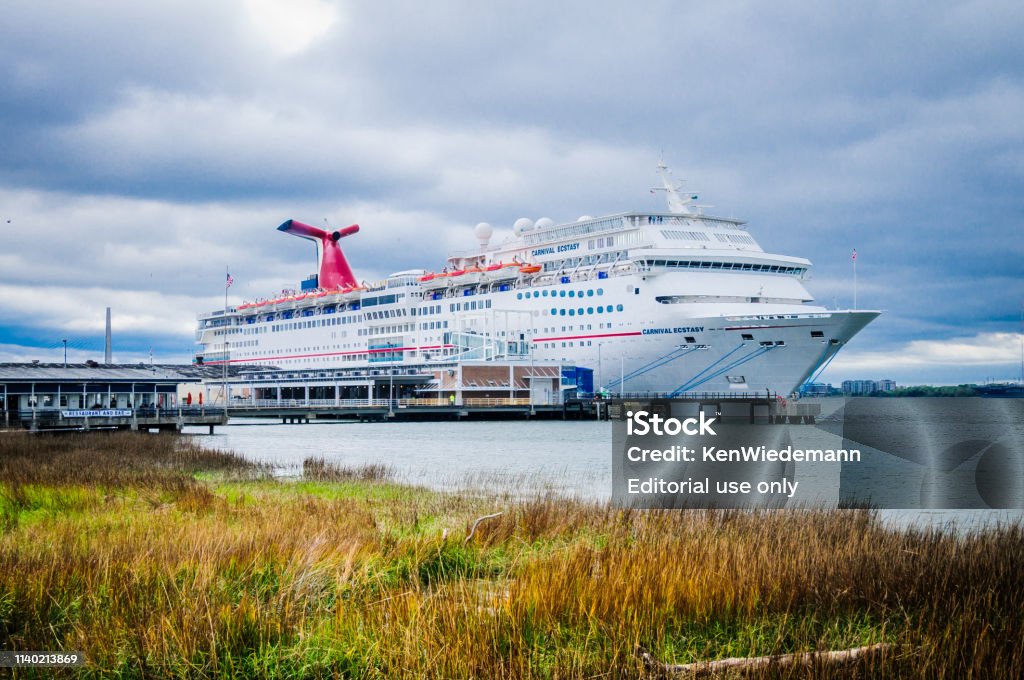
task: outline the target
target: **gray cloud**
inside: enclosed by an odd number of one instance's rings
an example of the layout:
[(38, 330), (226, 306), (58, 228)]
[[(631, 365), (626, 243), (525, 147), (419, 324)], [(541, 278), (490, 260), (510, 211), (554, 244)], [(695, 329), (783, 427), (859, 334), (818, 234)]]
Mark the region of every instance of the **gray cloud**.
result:
[[(473, 245), (468, 231), (477, 220), (507, 227), (518, 216), (565, 218), (657, 206), (645, 190), (660, 151), (721, 214), (750, 218), (752, 231), (768, 250), (807, 256), (817, 263), (811, 287), (822, 303), (851, 304), (849, 250), (859, 250), (861, 302), (888, 310), (857, 342), (894, 348), (911, 339), (1007, 331), (1024, 293), (1021, 182), (1024, 177), (1024, 58), (1020, 45), (1024, 13), (1015, 2), (812, 5), (796, 2), (768, 5), (651, 2), (639, 6), (528, 2), (492, 4), (327, 3), (311, 0), (289, 6), (288, 22), (259, 10), (260, 0), (218, 0), (211, 2), (107, 3), (101, 14), (89, 3), (8, 3), (0, 30), (0, 218), (0, 265), (6, 290), (25, 292), (44, 284), (68, 293), (84, 288), (193, 299), (195, 312), (206, 308), (229, 263), (238, 280), (232, 294), (252, 297), (291, 284), (310, 269), (310, 253), (272, 230), (282, 219), (363, 223), (364, 231), (346, 247), (366, 279), (413, 266), (437, 267), (448, 249)], [(191, 322), (183, 301), (164, 305), (176, 328)], [(78, 314), (63, 305), (33, 317), (35, 325)]]

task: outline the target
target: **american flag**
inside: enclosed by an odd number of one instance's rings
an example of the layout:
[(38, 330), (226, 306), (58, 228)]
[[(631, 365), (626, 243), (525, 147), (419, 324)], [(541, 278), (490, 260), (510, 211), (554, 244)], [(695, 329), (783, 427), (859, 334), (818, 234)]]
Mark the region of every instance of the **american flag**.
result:
[(230, 273), (227, 273), (226, 278), (226, 288), (231, 286), (233, 284), (234, 280)]

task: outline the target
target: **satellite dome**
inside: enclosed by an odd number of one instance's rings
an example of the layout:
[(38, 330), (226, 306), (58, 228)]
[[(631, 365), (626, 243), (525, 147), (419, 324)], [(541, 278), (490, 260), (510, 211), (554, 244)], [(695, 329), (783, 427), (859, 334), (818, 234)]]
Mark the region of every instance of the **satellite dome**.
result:
[(489, 223), (481, 222), (476, 225), (473, 231), (474, 234), (477, 239), (484, 243), (488, 242), (493, 234), (493, 228)]
[(540, 229), (547, 228), (553, 225), (554, 223), (552, 219), (547, 217), (543, 217), (538, 219), (535, 225), (535, 228)]
[(581, 222), (591, 220), (593, 219), (593, 217), (588, 215), (581, 215), (577, 220), (577, 222)]
[(520, 236), (523, 232), (528, 231), (534, 227), (534, 223), (531, 219), (523, 217), (516, 220), (513, 226), (513, 231), (516, 236)]

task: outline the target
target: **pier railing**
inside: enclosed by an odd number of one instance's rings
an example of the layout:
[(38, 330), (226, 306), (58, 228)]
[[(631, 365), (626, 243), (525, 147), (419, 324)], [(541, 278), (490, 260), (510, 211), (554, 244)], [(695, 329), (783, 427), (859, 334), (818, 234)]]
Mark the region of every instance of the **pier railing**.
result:
[(258, 410), (276, 410), (287, 409), (320, 410), (382, 408), (450, 407), (454, 406), (480, 408), (521, 407), (541, 404), (528, 398), (491, 398), (467, 397), (455, 402), (445, 398), (424, 398), (379, 399), (280, 399), (246, 400), (231, 404), (228, 412), (240, 412)]

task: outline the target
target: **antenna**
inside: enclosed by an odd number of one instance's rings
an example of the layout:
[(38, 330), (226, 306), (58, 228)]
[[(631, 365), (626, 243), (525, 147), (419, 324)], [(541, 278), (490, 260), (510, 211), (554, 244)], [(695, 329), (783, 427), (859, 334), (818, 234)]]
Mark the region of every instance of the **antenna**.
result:
[(696, 206), (694, 202), (698, 199), (697, 194), (679, 195), (685, 180), (680, 180), (674, 184), (670, 180), (671, 169), (661, 159), (657, 166), (657, 174), (661, 177), (662, 187), (651, 187), (651, 192), (665, 192), (668, 208), (671, 213), (688, 215), (699, 214), (692, 211), (693, 206), (700, 208), (705, 206)]

